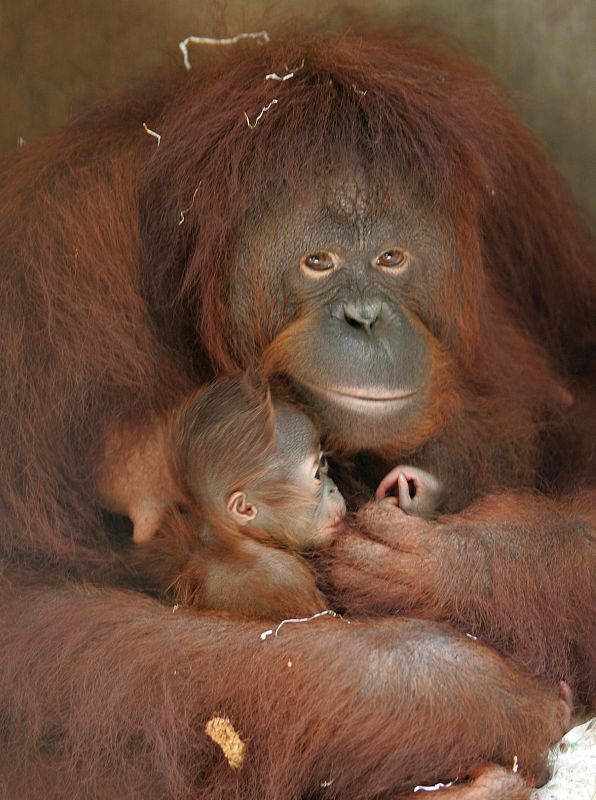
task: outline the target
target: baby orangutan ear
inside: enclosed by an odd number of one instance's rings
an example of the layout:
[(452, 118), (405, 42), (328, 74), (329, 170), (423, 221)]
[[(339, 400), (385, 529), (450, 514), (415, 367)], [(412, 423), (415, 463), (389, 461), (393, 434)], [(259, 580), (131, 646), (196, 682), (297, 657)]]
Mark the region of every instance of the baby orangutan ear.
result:
[(257, 516), (258, 510), (256, 506), (247, 502), (246, 494), (241, 491), (236, 491), (229, 496), (226, 506), (226, 509), (233, 518), (236, 523), (243, 526), (247, 524)]

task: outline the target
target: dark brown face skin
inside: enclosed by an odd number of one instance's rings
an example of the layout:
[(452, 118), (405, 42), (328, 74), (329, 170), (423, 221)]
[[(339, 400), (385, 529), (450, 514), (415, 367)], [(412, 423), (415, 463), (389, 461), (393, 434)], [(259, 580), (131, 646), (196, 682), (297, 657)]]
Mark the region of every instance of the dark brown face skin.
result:
[[(230, 307), (235, 309), (235, 337), (246, 343), (246, 354), (261, 352), (295, 320), (300, 320), (284, 344), (279, 366), (300, 398), (318, 415), (324, 433), (354, 450), (380, 448), (420, 422), (427, 408), (432, 374), (432, 343), (440, 324), (430, 311), (439, 302), (444, 270), (438, 255), (449, 249), (449, 242), (436, 220), (422, 214), (410, 203), (388, 202), (370, 194), (362, 177), (351, 176), (347, 179), (315, 182), (299, 195), (299, 203), (291, 196), (259, 218), (266, 221), (239, 240), (249, 242), (237, 251), (238, 279), (233, 282)], [(273, 307), (259, 310), (252, 302), (258, 283), (269, 287), (267, 294)]]

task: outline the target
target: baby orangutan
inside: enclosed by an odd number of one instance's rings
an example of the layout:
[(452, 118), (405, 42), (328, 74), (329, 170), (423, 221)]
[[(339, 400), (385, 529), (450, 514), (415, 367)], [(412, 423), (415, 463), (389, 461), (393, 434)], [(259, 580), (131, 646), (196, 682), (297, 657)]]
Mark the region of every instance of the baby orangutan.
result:
[(345, 501), (329, 475), (316, 428), (304, 413), (280, 400), (272, 400), (268, 389), (245, 378), (229, 378), (197, 391), (177, 410), (147, 431), (121, 434), (109, 442), (98, 484), (102, 501), (111, 510), (129, 515), (134, 524), (132, 561), (152, 589), (163, 591), (183, 606), (224, 611), (253, 618), (309, 615), (326, 608), (326, 601), (317, 588), (313, 572), (299, 553), (329, 545), (341, 527), (345, 513)]

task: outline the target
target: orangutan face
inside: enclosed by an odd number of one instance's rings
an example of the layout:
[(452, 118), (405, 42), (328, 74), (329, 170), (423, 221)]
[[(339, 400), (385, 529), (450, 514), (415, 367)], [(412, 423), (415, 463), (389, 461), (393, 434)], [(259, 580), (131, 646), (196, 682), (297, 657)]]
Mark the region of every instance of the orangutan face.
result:
[[(424, 421), (431, 386), (436, 320), (433, 305), (440, 293), (439, 233), (437, 225), (420, 216), (411, 206), (379, 202), (378, 193), (369, 192), (363, 179), (352, 176), (342, 181), (335, 179), (313, 186), (298, 203), (286, 198), (265, 215), (264, 230), (252, 228), (250, 236), (240, 238), (236, 259), (238, 268), (230, 305), (235, 309), (233, 325), (237, 339), (246, 343), (245, 361), (254, 353), (268, 350), (275, 371), (284, 375), (296, 393), (318, 416), (323, 432), (350, 449), (381, 447)], [(252, 299), (257, 296), (266, 298), (259, 304)]]

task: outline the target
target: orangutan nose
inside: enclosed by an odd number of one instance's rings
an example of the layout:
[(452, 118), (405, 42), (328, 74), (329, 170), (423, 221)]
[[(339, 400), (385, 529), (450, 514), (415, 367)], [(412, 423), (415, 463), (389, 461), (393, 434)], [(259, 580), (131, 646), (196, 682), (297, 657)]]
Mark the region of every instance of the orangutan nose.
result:
[(373, 327), (381, 314), (382, 309), (382, 305), (381, 301), (374, 300), (357, 303), (351, 302), (344, 303), (343, 312), (344, 319), (352, 328), (363, 329), (370, 333)]

